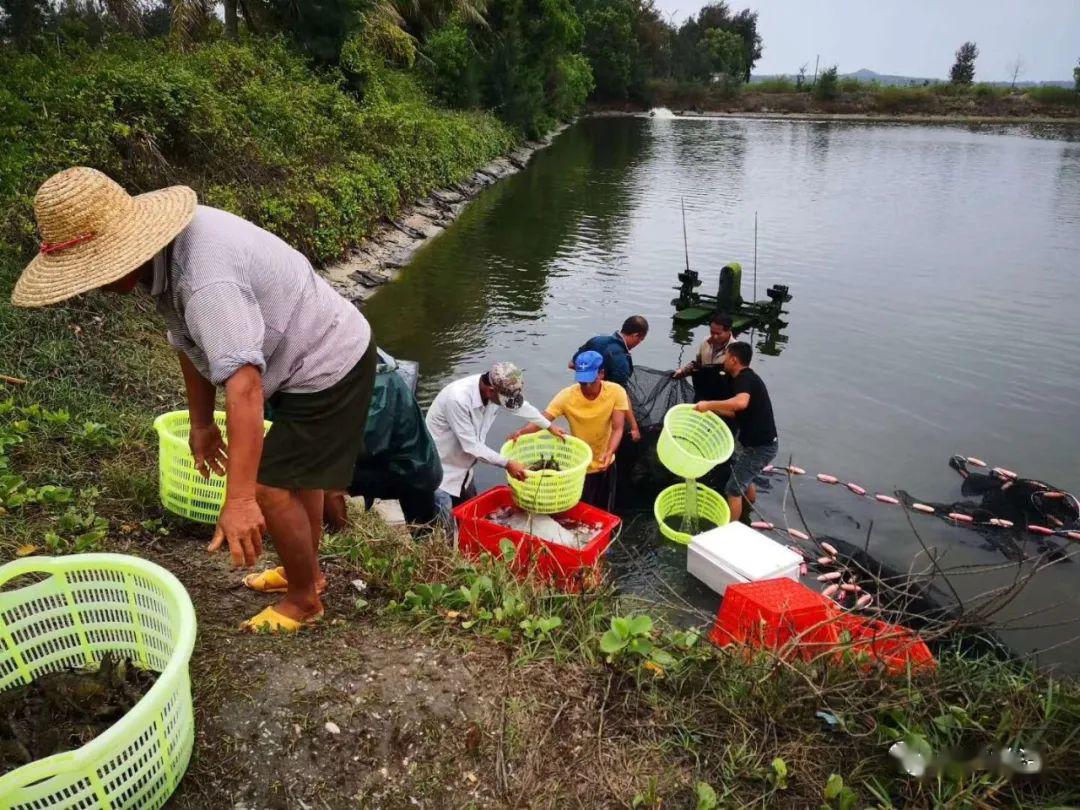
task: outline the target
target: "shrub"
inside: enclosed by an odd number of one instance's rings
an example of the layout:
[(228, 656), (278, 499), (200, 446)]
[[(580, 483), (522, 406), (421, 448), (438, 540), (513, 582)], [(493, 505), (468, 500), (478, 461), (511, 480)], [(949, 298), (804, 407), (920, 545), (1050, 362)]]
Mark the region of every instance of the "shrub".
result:
[(28, 246), (34, 233), (30, 202), (37, 186), (52, 173), (73, 164), (99, 168), (134, 192), (176, 183), (192, 185), (207, 203), (227, 208), (280, 235), (317, 262), (336, 258), (368, 233), (373, 223), (398, 211), (403, 201), (461, 179), (514, 144), (513, 132), (488, 114), (441, 111), (432, 106), (411, 75), (390, 68), (359, 43), (350, 54), (351, 81), (362, 84), (363, 102), (346, 92), (339, 72), (318, 75), (279, 41), (257, 41), (244, 45), (220, 42), (183, 53), (169, 51), (162, 42), (115, 40), (100, 50), (44, 51), (39, 55), (0, 54), (0, 132), (6, 147), (0, 151), (0, 241)]
[(427, 58), (423, 64), (423, 70), (432, 93), (452, 107), (467, 108), (478, 106), (480, 102), (480, 67), (476, 53), (465, 27), (455, 22), (434, 31), (425, 44), (424, 53)]
[(1080, 105), (1080, 91), (1075, 91), (1066, 87), (1052, 86), (1033, 87), (1027, 91), (1027, 97), (1036, 103), (1049, 106), (1054, 105), (1068, 105), (1075, 106)]
[(840, 79), (839, 84), (839, 89), (841, 93), (859, 93), (863, 88), (863, 84), (858, 79), (851, 77)]
[(798, 88), (793, 80), (786, 76), (780, 76), (749, 84), (748, 89), (755, 92), (766, 93), (793, 93), (798, 92)]
[(875, 107), (882, 112), (894, 112), (924, 110), (932, 106), (932, 98), (927, 88), (915, 87), (902, 87), (894, 86), (881, 88), (874, 96)]
[(838, 97), (839, 93), (838, 82), (838, 71), (835, 65), (824, 70), (818, 78), (814, 88), (814, 96), (820, 100), (832, 100)]

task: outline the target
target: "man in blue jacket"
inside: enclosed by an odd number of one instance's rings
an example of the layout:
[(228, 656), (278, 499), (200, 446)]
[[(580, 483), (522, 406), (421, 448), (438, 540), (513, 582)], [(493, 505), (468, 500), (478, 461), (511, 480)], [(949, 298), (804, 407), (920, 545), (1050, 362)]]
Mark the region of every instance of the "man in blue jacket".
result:
[[(603, 368), (606, 381), (616, 383), (626, 389), (633, 372), (633, 361), (629, 352), (645, 340), (649, 327), (647, 320), (641, 314), (628, 317), (624, 322), (621, 330), (609, 335), (601, 335), (591, 338), (575, 352), (568, 365), (569, 369), (574, 369), (577, 356), (584, 352), (591, 351), (599, 353), (603, 359)], [(638, 441), (641, 435), (632, 407), (626, 413), (633, 441)]]

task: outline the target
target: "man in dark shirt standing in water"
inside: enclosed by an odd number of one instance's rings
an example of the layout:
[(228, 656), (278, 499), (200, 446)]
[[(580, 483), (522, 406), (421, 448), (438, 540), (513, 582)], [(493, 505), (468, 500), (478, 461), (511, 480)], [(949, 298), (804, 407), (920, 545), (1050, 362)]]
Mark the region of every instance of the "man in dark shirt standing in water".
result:
[(714, 412), (723, 417), (734, 417), (738, 429), (737, 442), (731, 465), (731, 474), (725, 489), (733, 522), (741, 518), (743, 496), (752, 505), (756, 499), (755, 477), (776, 457), (778, 450), (778, 437), (770, 398), (764, 382), (750, 367), (753, 352), (749, 344), (738, 341), (728, 344), (723, 361), (724, 372), (732, 378), (733, 396), (725, 400), (700, 402), (694, 407), (701, 412)]

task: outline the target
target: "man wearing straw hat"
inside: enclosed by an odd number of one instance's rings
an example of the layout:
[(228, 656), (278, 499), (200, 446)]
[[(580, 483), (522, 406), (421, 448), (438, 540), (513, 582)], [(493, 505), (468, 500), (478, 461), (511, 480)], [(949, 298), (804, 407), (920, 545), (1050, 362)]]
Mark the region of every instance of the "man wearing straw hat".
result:
[[(322, 531), (323, 490), (346, 488), (363, 445), (364, 420), (355, 416), (368, 411), (377, 359), (370, 328), (360, 312), (317, 275), (305, 257), (272, 234), (228, 212), (197, 205), (195, 191), (179, 185), (133, 197), (107, 176), (91, 168), (75, 167), (49, 177), (36, 194), (33, 207), (42, 239), (40, 250), (17, 281), (11, 300), (17, 306), (42, 307), (97, 289), (126, 294), (140, 287), (152, 297), (168, 328), (168, 341), (178, 351), (191, 419), (190, 445), (195, 464), (204, 477), (229, 471), (225, 499), (210, 551), (227, 542), (234, 566), (252, 566), (261, 553), (263, 533), (268, 529), (284, 566), (245, 577), (245, 584), (260, 592), (284, 593), (283, 599), (244, 623), (245, 628), (292, 632), (323, 615), (319, 593), (325, 584), (316, 558)], [(227, 448), (213, 417), (217, 387), (224, 388), (229, 444)], [(264, 439), (263, 412), (265, 399), (274, 407), (274, 424)]]

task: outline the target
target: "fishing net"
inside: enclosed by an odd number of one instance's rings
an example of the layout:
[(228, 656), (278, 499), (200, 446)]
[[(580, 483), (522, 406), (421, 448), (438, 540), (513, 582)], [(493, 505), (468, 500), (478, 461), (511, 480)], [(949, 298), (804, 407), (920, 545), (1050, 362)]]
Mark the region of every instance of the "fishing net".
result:
[(675, 405), (694, 402), (694, 387), (685, 379), (672, 379), (672, 372), (637, 366), (626, 387), (634, 413), (643, 436), (652, 433), (658, 435), (663, 426), (663, 419), (669, 409)]
[(617, 469), (618, 483), (616, 489), (618, 506), (625, 510), (651, 510), (656, 494), (678, 480), (659, 461), (656, 451), (656, 444), (663, 426), (663, 419), (668, 410), (675, 405), (695, 402), (694, 388), (686, 379), (672, 379), (671, 372), (636, 365), (626, 388), (642, 437), (639, 442), (632, 442), (627, 436), (619, 448)]

